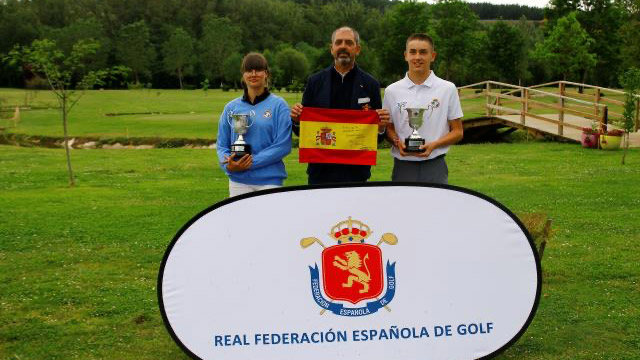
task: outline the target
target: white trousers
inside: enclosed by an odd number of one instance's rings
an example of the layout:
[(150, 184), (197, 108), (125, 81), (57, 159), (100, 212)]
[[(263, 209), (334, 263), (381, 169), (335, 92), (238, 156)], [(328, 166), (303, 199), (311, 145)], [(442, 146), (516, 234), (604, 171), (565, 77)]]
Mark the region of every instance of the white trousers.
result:
[(244, 184), (236, 182), (229, 180), (229, 192), (231, 197), (248, 193), (260, 190), (276, 188), (282, 187), (279, 185), (252, 185)]

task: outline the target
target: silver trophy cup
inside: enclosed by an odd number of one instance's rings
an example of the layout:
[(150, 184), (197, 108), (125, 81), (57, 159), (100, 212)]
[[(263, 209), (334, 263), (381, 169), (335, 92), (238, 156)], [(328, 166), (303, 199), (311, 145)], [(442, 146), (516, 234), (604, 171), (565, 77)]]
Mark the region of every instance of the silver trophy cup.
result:
[(413, 130), (412, 134), (409, 137), (405, 138), (405, 152), (409, 152), (414, 153), (423, 152), (424, 150), (419, 147), (425, 144), (425, 139), (420, 136), (418, 129), (423, 125), (424, 121), (424, 113), (427, 108), (405, 108), (408, 114), (408, 121), (409, 125)]
[(253, 118), (255, 117), (255, 113), (252, 110), (248, 113), (235, 113), (231, 112), (227, 120), (232, 127), (234, 132), (238, 134), (237, 140), (232, 144), (230, 149), (232, 153), (235, 153), (235, 158), (240, 158), (247, 154), (251, 155), (251, 145), (247, 143), (244, 139), (243, 135), (245, 135), (250, 127), (253, 125)]

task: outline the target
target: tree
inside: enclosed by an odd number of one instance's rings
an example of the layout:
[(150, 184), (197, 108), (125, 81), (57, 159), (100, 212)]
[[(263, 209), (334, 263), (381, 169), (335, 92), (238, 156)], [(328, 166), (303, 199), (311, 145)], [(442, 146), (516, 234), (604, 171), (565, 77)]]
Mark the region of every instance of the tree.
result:
[(203, 91), (205, 95), (206, 97), (207, 95), (210, 84), (208, 79), (204, 79), (200, 84)]
[(530, 80), (534, 83), (542, 83), (546, 81), (546, 70), (544, 64), (533, 58), (532, 54), (535, 48), (536, 44), (544, 40), (543, 33), (540, 27), (531, 22), (523, 15), (516, 26), (520, 32), (524, 42), (523, 46), (525, 55), (522, 64), (523, 71), (522, 74), (522, 80), (526, 83), (531, 83)]
[(478, 15), (480, 19), (486, 20), (501, 19), (516, 20), (522, 16), (535, 20), (542, 20), (544, 16), (544, 10), (541, 8), (522, 5), (518, 5), (512, 4), (508, 5), (504, 4), (492, 4), (485, 2), (469, 2), (470, 8)]
[(276, 80), (278, 84), (289, 86), (293, 84), (301, 84), (305, 81), (309, 71), (309, 62), (303, 53), (290, 47), (284, 47), (275, 54), (275, 62), (274, 67), (277, 67), (278, 71), (278, 77)]
[(163, 64), (166, 71), (177, 75), (179, 81), (180, 89), (183, 89), (183, 77), (191, 73), (193, 69), (194, 56), (194, 47), (193, 40), (189, 34), (181, 28), (176, 28), (168, 39), (164, 43), (162, 48), (163, 60)]
[(633, 67), (640, 68), (640, 48), (637, 44), (638, 39), (640, 39), (640, 21), (635, 20), (631, 20), (622, 25), (618, 33), (620, 40), (620, 55), (622, 68), (629, 68)]
[(616, 2), (623, 11), (626, 19), (624, 19), (623, 24), (618, 31), (618, 36), (620, 40), (620, 52), (621, 68), (625, 69), (636, 68), (640, 68), (640, 47), (637, 46), (637, 42), (640, 37), (640, 0), (617, 0)]
[(211, 80), (223, 78), (223, 63), (225, 59), (233, 53), (240, 51), (241, 28), (227, 18), (223, 18), (212, 15), (206, 15), (203, 23), (202, 36), (198, 45), (199, 61), (201, 67), (206, 77)]
[(545, 18), (549, 20), (551, 26), (550, 29), (556, 24), (556, 20), (566, 16), (572, 12), (576, 12), (580, 9), (582, 0), (550, 0), (548, 5), (545, 9)]
[(119, 31), (116, 41), (116, 57), (119, 62), (131, 69), (134, 75), (135, 82), (139, 84), (141, 76), (147, 78), (151, 75), (150, 71), (152, 63), (156, 57), (156, 52), (150, 41), (150, 31), (144, 20), (143, 20), (123, 26)]
[(72, 49), (67, 53), (60, 50), (54, 41), (46, 39), (42, 40), (34, 40), (30, 46), (14, 48), (5, 59), (13, 66), (19, 66), (46, 79), (51, 89), (58, 99), (62, 118), (64, 137), (64, 142), (70, 186), (75, 186), (75, 179), (72, 170), (68, 137), (68, 114), (78, 102), (84, 93), (84, 90), (103, 83), (103, 79), (113, 76), (117, 76), (129, 70), (123, 67), (115, 67), (111, 69), (85, 72), (87, 59), (91, 57), (99, 49), (100, 45), (96, 40), (80, 41), (73, 45)]
[(407, 2), (399, 2), (386, 12), (380, 26), (383, 30), (381, 36), (371, 42), (372, 48), (378, 49), (379, 53), (379, 60), (382, 65), (382, 81), (388, 83), (403, 77), (407, 67), (403, 55), (406, 45), (406, 41), (407, 37), (414, 33), (429, 33), (429, 15), (427, 9), (427, 4), (413, 1)]
[(0, 1), (0, 35), (0, 52), (8, 52), (16, 45), (26, 45), (38, 37), (39, 33), (38, 25), (39, 21), (37, 14), (30, 8), (20, 1), (13, 0), (11, 1)]
[[(7, 1), (0, 1), (0, 54), (6, 54), (15, 46), (29, 44), (39, 36), (39, 20), (36, 13), (22, 1), (13, 0)], [(19, 77), (18, 73), (0, 65), (0, 83), (4, 86), (21, 86), (22, 79)]]
[[(548, 22), (547, 29), (551, 29), (556, 26), (560, 18), (565, 17), (570, 13), (574, 12), (579, 23), (593, 40), (590, 51), (598, 54), (596, 64), (591, 72), (592, 82), (604, 86), (617, 86), (619, 69), (621, 60), (619, 55), (621, 47), (620, 37), (616, 36), (623, 23), (623, 15), (627, 8), (626, 4), (632, 4), (631, 0), (627, 1), (599, 0), (552, 0), (551, 5), (547, 11)], [(587, 72), (583, 71), (581, 82), (586, 82)]]
[(349, 26), (353, 28), (361, 34), (367, 36), (371, 36), (368, 28), (369, 18), (375, 17), (375, 12), (370, 12), (358, 1), (327, 1), (325, 4), (316, 10), (314, 15), (318, 17), (320, 22), (316, 28), (316, 32), (320, 32), (322, 44), (326, 45), (330, 43), (330, 34), (336, 29), (342, 26)]
[[(152, 82), (153, 86), (166, 87), (178, 85), (180, 78), (178, 68), (166, 70), (164, 46), (177, 27), (183, 29), (192, 39), (194, 49), (193, 72), (187, 76), (188, 65), (183, 69), (182, 86), (187, 78), (198, 83), (207, 77), (216, 88), (224, 78), (223, 63), (231, 54), (271, 50), (274, 55), (284, 44), (304, 53), (313, 72), (325, 67), (332, 62), (328, 47), (331, 32), (339, 26), (348, 25), (360, 32), (363, 49), (357, 63), (385, 84), (395, 81), (404, 76), (406, 66), (402, 54), (407, 36), (416, 32), (425, 32), (434, 38), (438, 57), (433, 66), (438, 75), (461, 84), (489, 78), (492, 65), (488, 62), (489, 26), (479, 22), (473, 11), (474, 7), (485, 18), (514, 18), (524, 14), (530, 19), (540, 15), (541, 9), (512, 5), (471, 4), (458, 0), (421, 1), (357, 0), (338, 1), (332, 0), (131, 0), (88, 1), (84, 0), (0, 0), (0, 53), (7, 53), (16, 45), (29, 45), (34, 39), (46, 37), (55, 41), (62, 51), (67, 51), (79, 40), (96, 39), (102, 45), (86, 69), (98, 69), (116, 64), (125, 64), (134, 70), (131, 81)], [(549, 35), (559, 19), (575, 11), (577, 20), (594, 41), (588, 52), (598, 54), (596, 66), (574, 75), (607, 86), (617, 86), (620, 69), (640, 66), (640, 48), (635, 43), (640, 35), (640, 0), (551, 0), (544, 23), (522, 21), (518, 24), (527, 42), (524, 47), (530, 52), (543, 34)], [(519, 76), (527, 82), (543, 82), (551, 76), (549, 69), (530, 55), (520, 64), (530, 72), (523, 71)], [(0, 86), (23, 86), (23, 79), (14, 72), (3, 66), (0, 70)]]
[(95, 54), (88, 56), (86, 65), (88, 70), (100, 69), (106, 67), (108, 63), (109, 52), (111, 51), (111, 44), (109, 39), (106, 35), (102, 25), (96, 18), (88, 18), (78, 20), (67, 26), (62, 28), (46, 29), (47, 38), (56, 42), (59, 49), (66, 53), (70, 52), (74, 45), (81, 40), (88, 40), (92, 39), (100, 42), (100, 47)]
[(564, 80), (568, 80), (572, 77), (577, 76), (580, 72), (585, 71), (594, 67), (596, 63), (596, 54), (589, 52), (593, 40), (580, 25), (576, 18), (576, 13), (574, 11), (565, 17), (559, 19), (556, 25), (542, 43), (538, 43), (534, 52), (534, 57), (544, 62), (551, 70), (557, 74), (561, 74)]
[(322, 48), (317, 48), (312, 46), (305, 42), (300, 42), (296, 44), (295, 49), (303, 53), (308, 60), (310, 65), (310, 72), (314, 73), (328, 66), (330, 60), (326, 61), (325, 55), (328, 53), (330, 54), (326, 47)]
[(474, 66), (475, 58), (468, 55), (478, 51), (478, 47), (479, 39), (475, 33), (478, 28), (478, 18), (476, 14), (472, 12), (467, 4), (459, 0), (440, 0), (433, 7), (433, 16), (436, 21), (434, 28), (437, 38), (442, 41), (436, 43), (436, 50), (439, 60), (438, 71), (443, 74), (444, 78), (459, 83), (464, 83), (466, 78), (472, 73), (469, 70)]
[[(287, 5), (280, 1), (268, 0), (235, 0), (233, 1), (221, 1), (219, 6), (216, 10), (215, 15), (229, 20), (240, 32), (236, 41), (242, 38), (242, 45), (233, 51), (239, 51), (259, 49), (265, 47), (273, 47), (279, 42), (275, 39), (281, 38), (284, 42), (288, 36), (284, 32), (293, 32), (292, 23), (294, 19), (284, 15), (283, 11)], [(290, 7), (293, 11), (297, 7)], [(259, 28), (259, 32), (254, 30)]]
[(489, 29), (487, 34), (488, 38), (487, 51), (490, 58), (488, 63), (492, 64), (494, 72), (498, 75), (499, 81), (514, 83), (521, 80), (525, 76), (526, 68), (523, 64), (525, 63), (525, 55), (524, 40), (522, 35), (518, 29), (500, 20), (492, 25)]
[(238, 89), (238, 82), (241, 78), (241, 68), (243, 57), (240, 53), (233, 53), (223, 61), (223, 77), (226, 84), (232, 84), (234, 89)]
[[(617, 35), (623, 23), (623, 14), (621, 8), (613, 4), (612, 0), (582, 0), (583, 11), (577, 12), (577, 18), (581, 25), (594, 41), (590, 50), (597, 55), (597, 61), (590, 76), (593, 80), (593, 83), (610, 87), (618, 85), (618, 76), (620, 72), (620, 61), (621, 39)], [(586, 82), (585, 75), (582, 82)]]
[(626, 93), (625, 98), (623, 118), (621, 125), (625, 133), (624, 151), (622, 159), (622, 164), (625, 165), (625, 159), (629, 145), (629, 135), (634, 129), (638, 103), (638, 91), (640, 88), (640, 69), (636, 68), (630, 68), (622, 75), (620, 77), (619, 81), (623, 86)]
[(360, 46), (361, 44), (361, 50), (360, 54), (357, 58), (357, 63), (360, 67), (374, 76), (374, 77), (379, 78), (382, 73), (382, 66), (379, 57), (379, 53), (373, 47), (369, 46), (367, 42), (361, 39)]
[(615, 3), (626, 13), (633, 19), (638, 20), (640, 20), (640, 0), (615, 0)]

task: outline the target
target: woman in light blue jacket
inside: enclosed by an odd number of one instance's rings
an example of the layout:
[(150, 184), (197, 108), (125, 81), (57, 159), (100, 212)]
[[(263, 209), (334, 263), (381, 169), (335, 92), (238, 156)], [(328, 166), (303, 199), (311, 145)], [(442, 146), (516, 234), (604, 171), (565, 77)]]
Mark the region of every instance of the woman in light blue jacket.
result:
[[(217, 154), (220, 165), (229, 178), (229, 187), (230, 197), (254, 191), (282, 186), (284, 180), (287, 176), (284, 164), (283, 158), (291, 152), (291, 126), (290, 111), (286, 102), (280, 97), (269, 92), (268, 87), (268, 81), (270, 74), (266, 58), (258, 53), (249, 53), (243, 59), (241, 70), (244, 90), (243, 96), (233, 100), (226, 105), (218, 123), (217, 148)], [(231, 114), (251, 114), (253, 122), (244, 136), (245, 142), (251, 146), (251, 154), (246, 154), (241, 157), (231, 152), (231, 145), (239, 138), (229, 120)]]

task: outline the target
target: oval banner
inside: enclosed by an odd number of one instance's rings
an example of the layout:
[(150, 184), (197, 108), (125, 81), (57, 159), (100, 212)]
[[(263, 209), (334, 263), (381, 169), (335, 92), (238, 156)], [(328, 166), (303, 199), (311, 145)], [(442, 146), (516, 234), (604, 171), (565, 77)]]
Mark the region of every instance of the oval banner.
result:
[(158, 278), (159, 304), (166, 327), (177, 344), (190, 356), (197, 359), (311, 360), (342, 359), (476, 359), (493, 357), (516, 341), (532, 321), (540, 297), (541, 277), (539, 258), (527, 230), (507, 208), (487, 196), (459, 187), (384, 182), (332, 187), (288, 187), (249, 194), (225, 200), (200, 213), (179, 231), (165, 253)]

